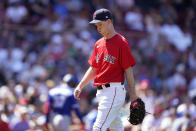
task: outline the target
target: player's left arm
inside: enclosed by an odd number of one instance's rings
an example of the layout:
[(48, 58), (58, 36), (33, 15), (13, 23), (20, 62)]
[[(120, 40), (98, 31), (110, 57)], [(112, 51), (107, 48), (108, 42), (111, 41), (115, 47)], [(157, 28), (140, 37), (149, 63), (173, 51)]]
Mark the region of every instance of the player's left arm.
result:
[(76, 115), (80, 120), (81, 125), (81, 129), (79, 130), (84, 131), (85, 129), (85, 125), (82, 114), (81, 113), (79, 109), (79, 105), (78, 100), (77, 102), (75, 98), (74, 100), (74, 96), (70, 98), (73, 99), (70, 101), (72, 101), (71, 105), (72, 103), (72, 110), (74, 110)]
[(125, 70), (125, 74), (128, 85), (129, 96), (130, 96), (131, 101), (135, 100), (139, 97), (136, 96), (135, 87), (135, 83), (134, 79), (133, 70), (131, 66), (129, 67)]
[(78, 118), (79, 118), (82, 124), (83, 120), (81, 113), (79, 109), (79, 105), (78, 100), (77, 102), (75, 98), (74, 100), (74, 96), (72, 96), (70, 102), (71, 100), (71, 109), (74, 110)]

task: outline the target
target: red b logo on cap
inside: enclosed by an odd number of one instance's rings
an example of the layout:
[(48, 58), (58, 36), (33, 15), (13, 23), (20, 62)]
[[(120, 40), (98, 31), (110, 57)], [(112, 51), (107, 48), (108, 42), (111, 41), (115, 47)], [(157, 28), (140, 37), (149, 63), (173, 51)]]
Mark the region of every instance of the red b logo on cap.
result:
[(93, 19), (95, 19), (96, 15), (96, 13), (93, 14)]

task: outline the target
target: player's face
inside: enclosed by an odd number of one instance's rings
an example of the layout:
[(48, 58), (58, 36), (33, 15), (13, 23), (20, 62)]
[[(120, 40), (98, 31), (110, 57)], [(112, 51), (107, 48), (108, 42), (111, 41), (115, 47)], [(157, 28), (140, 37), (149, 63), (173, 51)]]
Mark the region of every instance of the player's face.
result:
[(108, 26), (108, 22), (106, 21), (102, 21), (104, 22), (99, 22), (95, 24), (97, 27), (97, 31), (104, 36), (106, 33), (107, 35)]

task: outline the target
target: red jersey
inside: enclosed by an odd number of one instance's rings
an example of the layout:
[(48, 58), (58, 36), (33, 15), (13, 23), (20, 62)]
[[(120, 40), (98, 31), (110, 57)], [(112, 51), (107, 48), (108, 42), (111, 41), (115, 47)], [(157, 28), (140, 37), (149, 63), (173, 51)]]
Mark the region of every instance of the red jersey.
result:
[(97, 86), (107, 84), (111, 82), (124, 82), (124, 71), (131, 66), (134, 66), (136, 63), (131, 53), (131, 49), (129, 44), (127, 40), (122, 36), (120, 34), (116, 34), (116, 35), (109, 39), (102, 38), (97, 41), (94, 47), (94, 50), (88, 62), (93, 68), (96, 68), (97, 72), (94, 82), (94, 85)]

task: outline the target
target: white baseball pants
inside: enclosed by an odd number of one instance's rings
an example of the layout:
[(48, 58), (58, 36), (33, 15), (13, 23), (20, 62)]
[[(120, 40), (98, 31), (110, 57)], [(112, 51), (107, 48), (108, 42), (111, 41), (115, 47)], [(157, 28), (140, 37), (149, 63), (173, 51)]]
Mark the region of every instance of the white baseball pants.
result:
[(108, 127), (111, 131), (124, 131), (124, 127), (123, 127), (120, 115), (120, 112), (119, 112), (124, 103), (126, 94), (126, 91), (123, 84), (122, 86), (121, 83), (110, 83), (110, 87), (99, 90), (97, 90), (97, 92), (96, 96), (99, 102), (98, 110), (98, 114), (95, 122), (93, 127), (93, 131), (106, 131)]
[(70, 121), (70, 117), (66, 115), (64, 115), (53, 113), (51, 117), (51, 124), (52, 126), (54, 131), (69, 131)]

